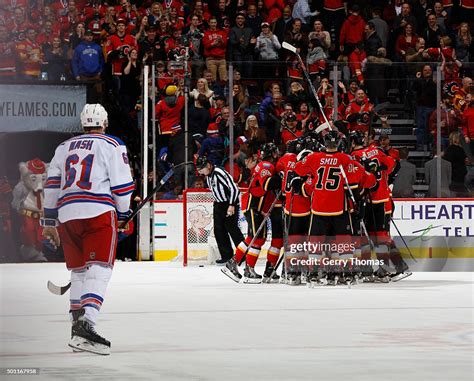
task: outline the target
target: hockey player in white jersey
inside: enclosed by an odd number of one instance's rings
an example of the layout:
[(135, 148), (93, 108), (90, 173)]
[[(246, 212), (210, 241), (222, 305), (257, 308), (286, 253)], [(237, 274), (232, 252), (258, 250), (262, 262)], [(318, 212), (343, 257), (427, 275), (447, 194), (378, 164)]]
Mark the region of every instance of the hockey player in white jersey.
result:
[(84, 134), (68, 140), (59, 145), (50, 164), (45, 190), (44, 217), (42, 221), (45, 236), (58, 246), (62, 243), (67, 267), (71, 272), (70, 305), (70, 315), (72, 322), (72, 332), (69, 344), (75, 351), (80, 350), (105, 355), (110, 354), (110, 342), (97, 334), (94, 328), (112, 272), (116, 253), (118, 229), (129, 213), (130, 199), (134, 187), (125, 145), (119, 138), (104, 134), (107, 124), (107, 111), (99, 104), (85, 104), (81, 114), (81, 123), (84, 129)]

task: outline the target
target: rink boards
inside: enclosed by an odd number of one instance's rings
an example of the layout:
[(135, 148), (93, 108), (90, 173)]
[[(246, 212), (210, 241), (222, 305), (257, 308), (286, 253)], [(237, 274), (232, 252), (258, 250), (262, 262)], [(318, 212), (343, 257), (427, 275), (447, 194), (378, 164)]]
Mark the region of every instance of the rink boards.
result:
[[(417, 259), (432, 259), (440, 261), (445, 266), (446, 259), (454, 259), (459, 270), (472, 271), (474, 232), (473, 216), (474, 212), (474, 199), (397, 199), (391, 225), (391, 234), (404, 255), (411, 258), (411, 255)], [(154, 241), (154, 261), (181, 261), (184, 255), (189, 262), (200, 260), (211, 262), (218, 255), (216, 243), (213, 235), (212, 202), (207, 201), (154, 201), (153, 237)], [(246, 232), (247, 225), (242, 212), (239, 219), (239, 224), (243, 232)], [(396, 228), (400, 231), (409, 249), (407, 249)], [(271, 237), (268, 233), (266, 248)]]

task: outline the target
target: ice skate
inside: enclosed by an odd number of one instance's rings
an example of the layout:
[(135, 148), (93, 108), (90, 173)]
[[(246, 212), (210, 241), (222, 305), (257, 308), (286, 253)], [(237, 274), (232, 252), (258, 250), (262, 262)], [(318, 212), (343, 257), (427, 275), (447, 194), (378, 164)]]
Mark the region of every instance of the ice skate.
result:
[(257, 284), (258, 284), (262, 282), (262, 276), (256, 273), (254, 268), (248, 265), (246, 265), (246, 267), (244, 271), (244, 283)]
[(109, 355), (111, 343), (96, 333), (92, 325), (84, 320), (79, 320), (73, 325), (72, 332), (72, 337), (68, 345), (72, 348), (78, 350), (85, 351), (101, 355)]
[(392, 282), (397, 282), (408, 277), (412, 275), (412, 272), (407, 271), (409, 267), (402, 259), (402, 263), (400, 263), (400, 265), (396, 267), (396, 272), (390, 276)]
[(374, 282), (385, 283), (389, 283), (391, 279), (390, 274), (388, 271), (381, 267), (379, 267), (377, 271), (374, 274)]
[(231, 279), (236, 282), (239, 283), (242, 277), (242, 276), (239, 272), (237, 264), (233, 258), (232, 258), (224, 265), (226, 266), (221, 269), (222, 274), (223, 273)]
[[(74, 326), (84, 314), (85, 312), (84, 308), (82, 308), (78, 310), (71, 310), (70, 312), (72, 316), (73, 321), (72, 319), (71, 334), (71, 340), (73, 339), (74, 335)], [(83, 352), (83, 349), (80, 349), (75, 347), (71, 349), (74, 351), (72, 352)]]
[(296, 286), (301, 285), (301, 274), (297, 273), (290, 273), (288, 277), (288, 280), (287, 284), (292, 286)]
[(267, 261), (266, 264), (266, 266), (263, 277), (263, 283), (278, 283), (280, 278), (280, 276), (276, 274), (276, 271), (274, 274), (274, 267), (271, 263)]

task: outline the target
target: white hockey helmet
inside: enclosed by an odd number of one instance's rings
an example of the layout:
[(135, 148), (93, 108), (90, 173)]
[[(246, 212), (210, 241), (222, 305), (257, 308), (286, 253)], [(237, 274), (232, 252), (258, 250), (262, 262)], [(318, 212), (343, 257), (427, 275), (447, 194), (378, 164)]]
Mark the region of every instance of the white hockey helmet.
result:
[(87, 128), (96, 128), (107, 127), (108, 116), (107, 112), (104, 107), (100, 104), (86, 104), (83, 109), (80, 116), (81, 122), (82, 127)]

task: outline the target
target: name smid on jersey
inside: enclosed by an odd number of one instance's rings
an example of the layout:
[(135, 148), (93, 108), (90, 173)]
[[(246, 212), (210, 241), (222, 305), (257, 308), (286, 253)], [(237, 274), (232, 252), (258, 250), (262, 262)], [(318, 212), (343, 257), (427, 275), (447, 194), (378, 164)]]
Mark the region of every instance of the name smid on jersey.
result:
[(91, 218), (112, 210), (117, 212), (119, 219), (129, 211), (131, 194), (134, 190), (134, 186), (125, 145), (120, 139), (109, 135), (101, 134), (85, 134), (68, 140), (59, 145), (56, 150), (48, 171), (48, 177), (45, 189), (45, 218), (58, 218), (60, 222), (64, 222), (75, 219)]
[(345, 185), (340, 166), (347, 172), (347, 168), (351, 161), (350, 157), (344, 153), (336, 152), (332, 153), (328, 152), (316, 152), (305, 157), (302, 161), (297, 163), (295, 171), (299, 176), (308, 176), (312, 177), (312, 182), (303, 184), (303, 194), (312, 198), (311, 210), (313, 214), (325, 216), (338, 215), (342, 214), (347, 208), (345, 193)]

